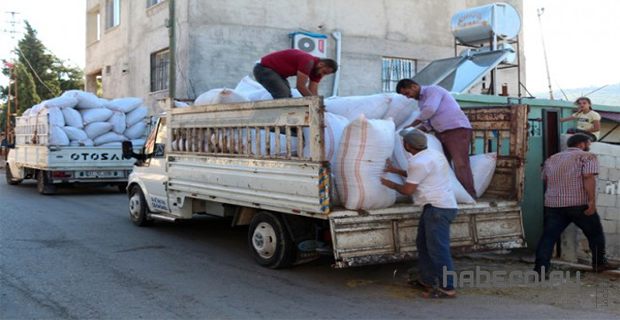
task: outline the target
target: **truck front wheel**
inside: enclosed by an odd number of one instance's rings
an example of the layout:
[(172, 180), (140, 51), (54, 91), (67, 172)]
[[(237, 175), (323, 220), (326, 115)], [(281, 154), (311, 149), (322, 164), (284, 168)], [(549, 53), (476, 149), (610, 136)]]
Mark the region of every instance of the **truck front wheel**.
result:
[(251, 221), (248, 234), (248, 242), (252, 254), (257, 263), (263, 266), (275, 269), (288, 267), (292, 265), (296, 256), (295, 247), (287, 230), (282, 219), (278, 215), (268, 212), (263, 211), (256, 214)]
[(135, 225), (140, 226), (145, 226), (150, 225), (152, 221), (148, 219), (148, 208), (146, 204), (145, 198), (139, 186), (135, 185), (130, 189), (129, 198), (129, 215), (131, 220)]
[(20, 179), (15, 179), (12, 174), (10, 167), (7, 163), (5, 166), (5, 175), (7, 184), (12, 185), (16, 185), (22, 182), (22, 180)]
[(49, 195), (55, 193), (56, 191), (56, 186), (49, 182), (49, 179), (46, 171), (40, 170), (36, 172), (37, 187), (37, 191), (41, 194), (45, 195)]

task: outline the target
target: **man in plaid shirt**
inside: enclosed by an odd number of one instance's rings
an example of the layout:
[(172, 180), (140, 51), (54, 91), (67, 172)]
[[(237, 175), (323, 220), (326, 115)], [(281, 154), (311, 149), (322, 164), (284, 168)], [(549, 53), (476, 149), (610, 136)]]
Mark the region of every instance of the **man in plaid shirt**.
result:
[(546, 187), (545, 197), (544, 230), (536, 251), (535, 271), (540, 274), (544, 268), (545, 273), (550, 272), (550, 261), (554, 245), (559, 239), (561, 234), (570, 223), (575, 223), (584, 233), (588, 240), (592, 256), (592, 262), (593, 270), (597, 272), (618, 268), (609, 264), (605, 256), (605, 239), (600, 219), (596, 211), (596, 175), (598, 175), (598, 162), (596, 156), (588, 152), (591, 142), (591, 138), (583, 134), (575, 134), (567, 140), (568, 149), (554, 155), (545, 161), (542, 173), (542, 177)]

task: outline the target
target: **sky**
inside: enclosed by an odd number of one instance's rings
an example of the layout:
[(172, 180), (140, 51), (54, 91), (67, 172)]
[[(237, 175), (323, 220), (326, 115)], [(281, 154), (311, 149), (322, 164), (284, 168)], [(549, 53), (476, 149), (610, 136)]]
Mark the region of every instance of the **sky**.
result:
[[(620, 0), (524, 0), (522, 31), (522, 41), (525, 51), (526, 73), (526, 86), (531, 93), (548, 92), (547, 76), (542, 46), (541, 31), (544, 38), (549, 64), (552, 90), (599, 86), (620, 83), (620, 43), (616, 34), (620, 28)], [(7, 32), (0, 32), (0, 60), (12, 57), (11, 51), (23, 34), (23, 20), (28, 20), (38, 33), (39, 38), (56, 56), (84, 68), (85, 62), (85, 12), (86, 0), (0, 0), (0, 31), (9, 30), (11, 17), (6, 11), (20, 12), (16, 17), (20, 23), (16, 28), (21, 32), (14, 41)], [(539, 24), (537, 8), (545, 8)], [(0, 84), (6, 85), (6, 78), (0, 75)]]

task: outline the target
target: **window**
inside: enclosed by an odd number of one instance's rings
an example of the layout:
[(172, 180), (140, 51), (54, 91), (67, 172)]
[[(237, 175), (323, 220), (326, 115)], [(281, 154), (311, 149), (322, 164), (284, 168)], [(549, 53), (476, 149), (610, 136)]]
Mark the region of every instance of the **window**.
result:
[(100, 40), (101, 38), (101, 15), (98, 9), (87, 13), (87, 45), (91, 44)]
[(147, 8), (148, 8), (164, 1), (165, 0), (147, 0)]
[(169, 49), (165, 49), (151, 54), (151, 92), (163, 90), (168, 89), (168, 83), (169, 61)]
[(106, 29), (114, 27), (119, 25), (120, 23), (120, 0), (106, 0)]
[(405, 78), (411, 78), (415, 75), (416, 71), (416, 60), (411, 59), (397, 58), (392, 58), (384, 57), (382, 60), (382, 88), (383, 92), (391, 92), (395, 91), (398, 81)]

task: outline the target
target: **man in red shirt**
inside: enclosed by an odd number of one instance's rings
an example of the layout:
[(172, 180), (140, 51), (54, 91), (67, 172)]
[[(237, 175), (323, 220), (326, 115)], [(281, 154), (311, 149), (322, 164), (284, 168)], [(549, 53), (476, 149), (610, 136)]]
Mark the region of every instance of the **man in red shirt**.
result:
[(311, 55), (303, 51), (295, 49), (288, 49), (269, 54), (263, 57), (260, 62), (255, 65), (253, 72), (255, 79), (269, 91), (274, 99), (292, 97), (290, 86), (286, 78), (293, 76), (297, 76), (296, 87), (303, 96), (314, 96), (318, 95), (318, 84), (323, 76), (336, 72), (338, 68), (337, 63), (331, 59), (322, 59)]
[(542, 173), (542, 177), (546, 187), (544, 198), (544, 229), (536, 251), (535, 271), (542, 275), (543, 267), (546, 274), (550, 271), (550, 261), (554, 245), (559, 239), (561, 234), (569, 224), (574, 223), (583, 231), (588, 241), (592, 256), (592, 266), (594, 271), (598, 272), (618, 268), (607, 261), (605, 249), (605, 239), (599, 215), (596, 210), (596, 176), (598, 172), (598, 162), (595, 155), (588, 152), (591, 142), (591, 138), (584, 134), (576, 134), (568, 139), (567, 144), (568, 148), (564, 151), (553, 155), (545, 161)]

